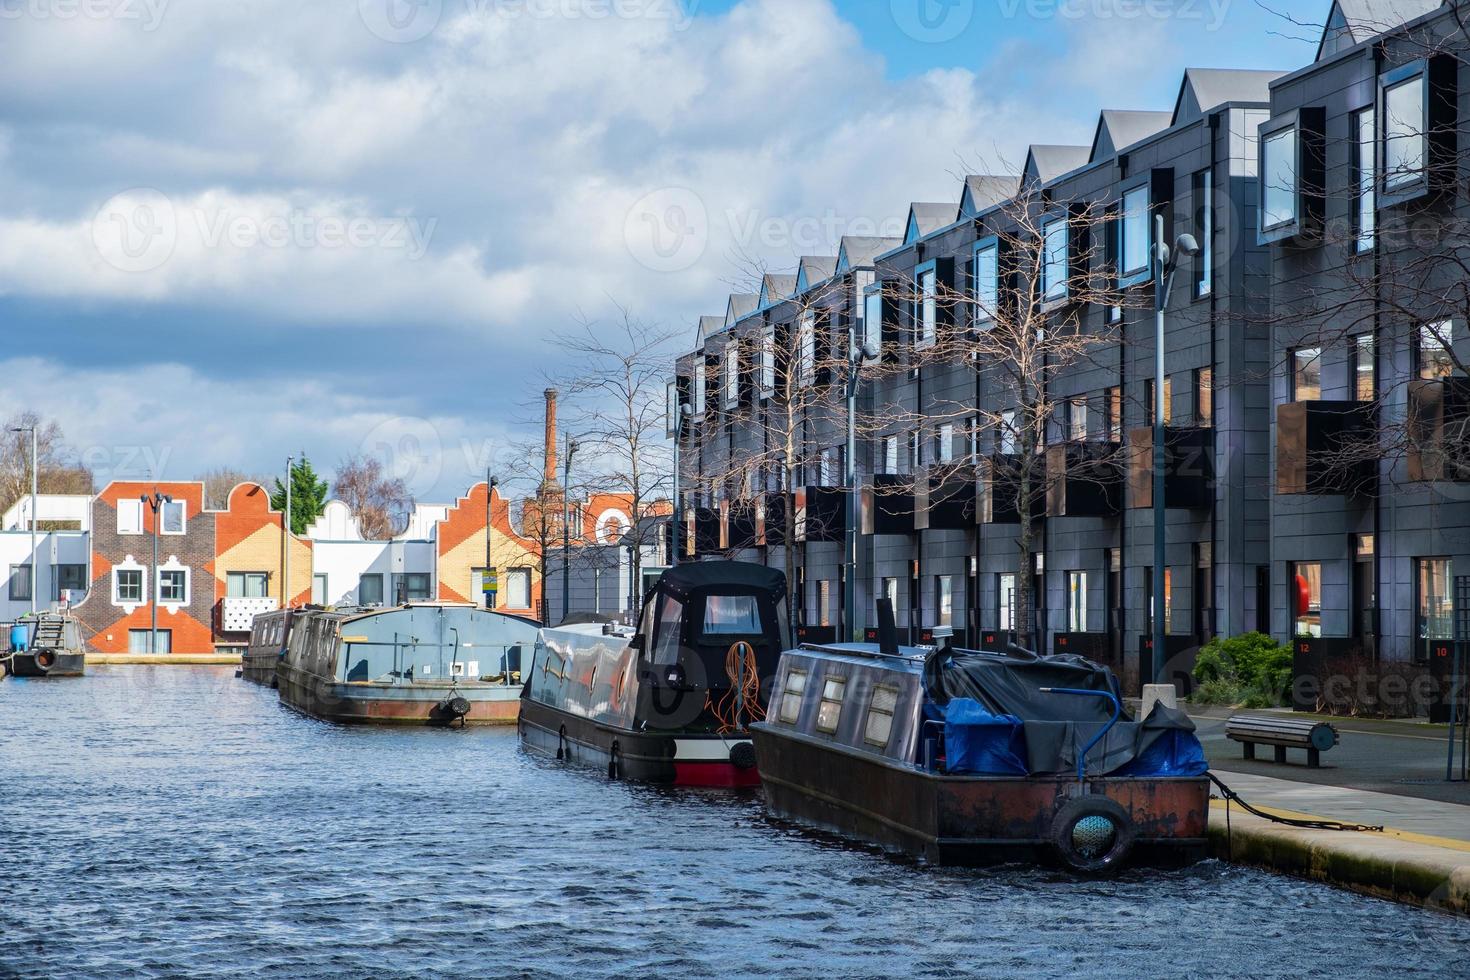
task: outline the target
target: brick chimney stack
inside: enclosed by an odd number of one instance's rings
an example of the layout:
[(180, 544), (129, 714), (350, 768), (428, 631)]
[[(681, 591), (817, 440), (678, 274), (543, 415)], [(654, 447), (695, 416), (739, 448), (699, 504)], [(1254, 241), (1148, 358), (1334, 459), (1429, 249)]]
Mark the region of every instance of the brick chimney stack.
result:
[(545, 428), (544, 433), (545, 447), (545, 462), (544, 485), (548, 488), (556, 488), (558, 484), (557, 464), (557, 403), (558, 391), (549, 387), (545, 392)]

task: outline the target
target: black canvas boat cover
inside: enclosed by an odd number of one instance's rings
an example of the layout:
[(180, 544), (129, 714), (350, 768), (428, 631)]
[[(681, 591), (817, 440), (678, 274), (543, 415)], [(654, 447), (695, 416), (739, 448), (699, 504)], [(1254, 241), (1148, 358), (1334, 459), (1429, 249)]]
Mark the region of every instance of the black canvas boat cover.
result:
[[(1109, 669), (1074, 654), (1043, 656), (1014, 648), (1008, 653), (937, 651), (926, 660), (924, 675), (927, 696), (940, 709), (956, 698), (976, 701), (994, 715), (1018, 718), (1024, 731), (1028, 770), (1034, 775), (1075, 772), (1078, 752), (1112, 718), (1114, 707), (1109, 698), (1043, 692), (1044, 688), (1110, 692), (1121, 701), (1119, 682)], [(1194, 742), (1192, 738), (1180, 740), (1174, 733), (1192, 734), (1195, 726), (1184, 712), (1159, 705), (1141, 722), (1126, 715), (1088, 755), (1087, 772), (1094, 774), (1145, 774), (1129, 770), (1137, 760), (1159, 758), (1162, 753), (1175, 759), (1174, 744)]]
[(664, 572), (658, 583), (659, 590), (682, 599), (697, 591), (717, 590), (722, 587), (768, 593), (775, 598), (783, 598), (786, 590), (786, 578), (782, 571), (753, 563), (718, 561), (679, 564)]

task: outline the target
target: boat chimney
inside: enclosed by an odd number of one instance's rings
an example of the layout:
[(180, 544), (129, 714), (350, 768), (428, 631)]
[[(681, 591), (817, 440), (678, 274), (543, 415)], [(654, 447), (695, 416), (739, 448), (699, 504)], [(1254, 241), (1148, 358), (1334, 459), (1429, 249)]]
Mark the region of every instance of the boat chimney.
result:
[(880, 652), (886, 655), (897, 655), (899, 651), (898, 639), (892, 600), (885, 596), (877, 600), (878, 636)]

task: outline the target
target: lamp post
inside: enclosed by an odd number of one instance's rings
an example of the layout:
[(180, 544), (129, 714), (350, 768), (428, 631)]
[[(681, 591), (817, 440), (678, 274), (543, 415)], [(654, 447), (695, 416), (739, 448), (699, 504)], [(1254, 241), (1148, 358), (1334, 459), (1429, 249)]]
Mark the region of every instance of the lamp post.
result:
[(286, 461), (285, 506), (282, 523), (283, 529), (283, 547), (282, 610), (290, 609), (290, 566), (291, 562), (290, 547), (292, 515), (292, 492), (294, 456), (288, 456)]
[(849, 318), (846, 390), (847, 432), (844, 479), (847, 490), (846, 550), (847, 570), (844, 580), (844, 609), (849, 642), (862, 642), (862, 625), (856, 598), (856, 580), (858, 572), (858, 497), (856, 451), (856, 404), (863, 364), (876, 359), (879, 354), (866, 344), (859, 348), (855, 320)]
[(569, 615), (570, 572), (570, 474), (574, 456), (580, 445), (575, 439), (568, 438), (564, 463), (563, 494), (563, 523), (562, 618), (564, 622)]
[(487, 482), (486, 524), (485, 539), (485, 566), (484, 579), (481, 584), (486, 608), (493, 609), (496, 592), (488, 587), (493, 578), (495, 570), (492, 560), (492, 502), (498, 486), (498, 478), (492, 475), (488, 467), (486, 472)]
[(31, 489), (29, 506), (30, 530), (30, 611), (33, 617), (37, 611), (37, 600), (38, 578), (37, 574), (38, 560), (37, 528), (38, 522), (38, 451), (37, 426), (33, 425), (15, 427), (8, 430), (14, 433), (29, 433), (31, 444), (30, 463)]
[(674, 437), (673, 464), (673, 503), (674, 511), (671, 523), (670, 536), (670, 558), (668, 563), (672, 566), (678, 564), (680, 556), (679, 532), (681, 527), (682, 513), (680, 503), (681, 459), (681, 445), (685, 419), (691, 414), (690, 406), (685, 402), (679, 400), (673, 422)]
[(1165, 241), (1165, 223), (1163, 214), (1156, 214), (1153, 259), (1155, 306), (1155, 352), (1153, 426), (1153, 485), (1154, 563), (1152, 582), (1152, 680), (1160, 684), (1165, 661), (1165, 632), (1166, 535), (1165, 472), (1167, 457), (1165, 442), (1165, 327), (1166, 311), (1180, 255), (1193, 256), (1200, 252), (1200, 246), (1191, 234), (1179, 235), (1172, 249)]
[(158, 623), (158, 605), (160, 585), (158, 570), (158, 563), (160, 524), (160, 515), (165, 505), (172, 503), (171, 496), (162, 494), (156, 489), (151, 496), (145, 494), (140, 497), (143, 503), (151, 508), (153, 516), (153, 529), (150, 608), (151, 616), (149, 654), (158, 654), (157, 645)]

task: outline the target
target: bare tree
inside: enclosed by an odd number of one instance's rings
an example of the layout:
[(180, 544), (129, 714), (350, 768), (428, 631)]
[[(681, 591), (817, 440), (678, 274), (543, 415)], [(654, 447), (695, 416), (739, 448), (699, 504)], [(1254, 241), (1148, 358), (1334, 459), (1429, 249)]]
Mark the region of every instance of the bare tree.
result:
[(0, 432), (0, 512), (7, 510), (31, 491), (31, 432), (14, 430), (36, 428), (37, 481), (38, 492), (45, 494), (90, 494), (94, 492), (94, 479), (92, 473), (80, 463), (66, 445), (61, 427), (54, 419), (49, 421), (32, 411), (22, 411), (6, 419)]
[(406, 529), (414, 507), (414, 500), (402, 479), (388, 477), (381, 459), (371, 456), (354, 455), (345, 459), (338, 465), (332, 493), (350, 508), (364, 537), (371, 540), (388, 540)]
[(221, 511), (228, 508), (230, 495), (234, 488), (243, 483), (253, 483), (263, 487), (269, 486), (266, 478), (227, 466), (221, 466), (210, 470), (203, 475), (205, 508)]

